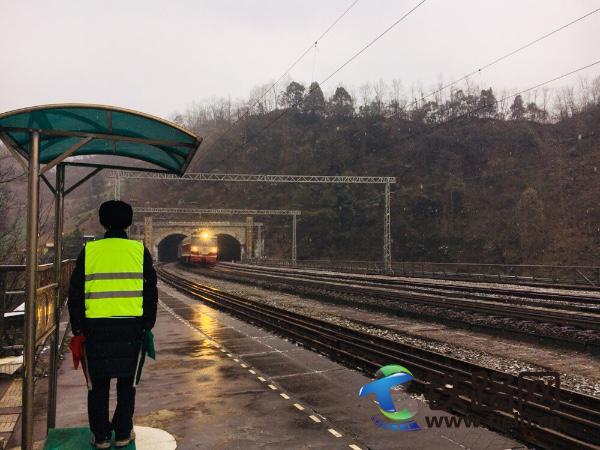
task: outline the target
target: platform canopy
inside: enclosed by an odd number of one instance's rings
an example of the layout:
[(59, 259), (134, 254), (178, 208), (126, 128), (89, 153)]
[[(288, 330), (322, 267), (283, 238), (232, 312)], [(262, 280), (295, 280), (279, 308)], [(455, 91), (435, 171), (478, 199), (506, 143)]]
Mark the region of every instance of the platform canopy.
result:
[(110, 106), (89, 104), (55, 104), (29, 107), (0, 114), (0, 139), (9, 147), (28, 160), (31, 142), (31, 132), (39, 130), (40, 138), (39, 163), (53, 165), (69, 157), (88, 155), (103, 155), (127, 157), (151, 163), (170, 173), (184, 174), (202, 139), (178, 125), (144, 113)]
[[(28, 174), (25, 293), (23, 394), (21, 446), (25, 450), (33, 450), (34, 388), (35, 356), (37, 348), (49, 339), (47, 430), (56, 427), (56, 411), (60, 318), (63, 304), (62, 259), (64, 208), (64, 197), (104, 169), (125, 169), (183, 175), (202, 142), (201, 138), (174, 123), (139, 112), (110, 106), (87, 104), (56, 104), (24, 108), (0, 114), (0, 138)], [(54, 195), (55, 216), (54, 253), (54, 281), (49, 300), (38, 301), (38, 252), (40, 193), (40, 179), (44, 182)], [(65, 175), (67, 166), (82, 166), (94, 169), (65, 189)], [(127, 167), (120, 162), (110, 165), (87, 156), (115, 156), (128, 158), (153, 165)], [(55, 167), (55, 184), (51, 184), (46, 175)]]

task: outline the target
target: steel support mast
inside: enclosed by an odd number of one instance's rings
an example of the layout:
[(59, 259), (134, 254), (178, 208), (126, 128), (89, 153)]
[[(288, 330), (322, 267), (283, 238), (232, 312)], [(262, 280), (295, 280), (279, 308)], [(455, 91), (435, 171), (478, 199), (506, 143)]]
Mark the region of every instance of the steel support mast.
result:
[(294, 214), (292, 217), (292, 264), (296, 266), (297, 260), (297, 237), (296, 233), (297, 227), (297, 215)]
[(390, 183), (385, 183), (384, 216), (384, 227), (383, 250), (384, 267), (385, 271), (389, 273), (392, 272), (391, 237), (391, 200)]

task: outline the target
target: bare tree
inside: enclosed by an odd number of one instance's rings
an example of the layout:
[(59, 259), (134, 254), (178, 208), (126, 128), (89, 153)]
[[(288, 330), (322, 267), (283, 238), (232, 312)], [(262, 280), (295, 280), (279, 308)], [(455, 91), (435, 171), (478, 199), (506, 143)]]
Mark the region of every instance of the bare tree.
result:
[(572, 116), (577, 110), (577, 108), (574, 91), (573, 87), (566, 86), (560, 89), (556, 92), (555, 97), (555, 108), (556, 114), (558, 119), (563, 120), (568, 118)]
[(15, 201), (15, 195), (9, 184), (24, 178), (25, 174), (20, 168), (16, 169), (14, 164), (11, 162), (12, 157), (4, 147), (0, 147), (0, 211), (3, 211), (0, 215), (0, 261), (6, 262), (10, 261), (15, 262), (21, 262), (20, 252), (18, 250), (22, 243), (22, 232), (24, 224), (21, 221), (22, 215), (19, 210), (24, 206)]
[(359, 93), (362, 104), (362, 106), (367, 106), (371, 103), (372, 99), (372, 88), (371, 84), (367, 82), (359, 87)]
[(393, 79), (391, 83), (391, 89), (390, 93), (391, 97), (390, 104), (390, 108), (393, 115), (399, 117), (404, 117), (406, 113), (406, 110), (408, 102), (404, 94), (404, 90), (402, 82), (398, 79)]
[(389, 88), (386, 82), (381, 79), (373, 85), (373, 90), (374, 94), (373, 105), (379, 112), (383, 112), (386, 102), (388, 96)]
[(548, 109), (548, 101), (550, 92), (550, 88), (546, 86), (542, 88), (542, 109), (545, 113), (547, 118), (548, 116), (549, 118)]
[(600, 105), (600, 76), (596, 76), (598, 77), (595, 77), (591, 84), (591, 98), (594, 104), (596, 105)]

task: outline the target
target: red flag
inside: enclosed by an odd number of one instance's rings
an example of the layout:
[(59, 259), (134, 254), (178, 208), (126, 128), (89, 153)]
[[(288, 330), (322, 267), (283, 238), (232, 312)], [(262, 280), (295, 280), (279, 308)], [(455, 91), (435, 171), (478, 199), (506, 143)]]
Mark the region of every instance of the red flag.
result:
[(82, 369), (86, 380), (86, 384), (89, 389), (89, 382), (88, 377), (86, 360), (85, 353), (85, 336), (81, 334), (72, 337), (69, 346), (72, 354), (74, 367), (75, 371), (79, 366), (79, 363), (81, 363)]

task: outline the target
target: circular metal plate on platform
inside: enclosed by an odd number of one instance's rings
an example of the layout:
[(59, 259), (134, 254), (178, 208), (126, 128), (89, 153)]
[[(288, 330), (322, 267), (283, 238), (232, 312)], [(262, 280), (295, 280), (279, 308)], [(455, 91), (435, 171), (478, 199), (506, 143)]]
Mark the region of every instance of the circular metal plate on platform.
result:
[(142, 426), (134, 426), (134, 429), (136, 436), (135, 442), (136, 446), (136, 450), (174, 450), (178, 447), (175, 438), (169, 433), (161, 429)]

